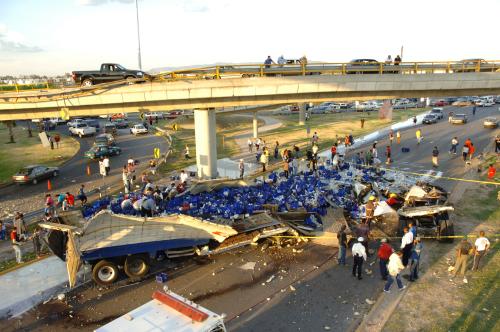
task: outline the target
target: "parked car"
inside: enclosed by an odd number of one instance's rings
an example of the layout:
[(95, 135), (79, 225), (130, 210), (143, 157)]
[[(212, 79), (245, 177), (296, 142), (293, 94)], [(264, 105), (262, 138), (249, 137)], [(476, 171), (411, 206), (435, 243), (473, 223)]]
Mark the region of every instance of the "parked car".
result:
[(156, 118), (161, 119), (162, 119), (164, 118), (164, 114), (161, 112), (149, 112), (151, 113), (147, 113), (144, 115), (146, 119), (150, 118), (150, 117), (154, 119)]
[(99, 159), (104, 157), (109, 156), (119, 155), (121, 152), (121, 148), (117, 146), (97, 145), (95, 145), (89, 150), (85, 152), (85, 157), (91, 159)]
[(447, 100), (441, 99), (436, 101), (435, 101), (431, 104), (432, 106), (441, 107), (449, 105), (449, 102)]
[(51, 167), (39, 165), (30, 165), (32, 166), (27, 166), (23, 168), (12, 177), (13, 181), (16, 183), (22, 183), (20, 184), (28, 183), (37, 184), (41, 180), (47, 179), (58, 176), (59, 172), (59, 167)]
[(172, 111), (168, 112), (166, 116), (164, 116), (168, 119), (174, 119), (178, 117), (179, 116), (183, 115), (183, 111), (181, 110), (174, 110), (176, 111)]
[(453, 124), (466, 124), (467, 122), (467, 116), (464, 114), (456, 114), (452, 116), (450, 122)]
[(113, 118), (112, 123), (115, 124), (116, 128), (121, 129), (130, 127), (127, 121), (123, 119), (119, 118), (118, 119), (114, 119)]
[(148, 132), (148, 129), (142, 124), (136, 124), (130, 129), (130, 133), (134, 135), (145, 134), (149, 133)]
[(75, 136), (79, 136), (81, 138), (85, 136), (91, 136), (96, 134), (96, 128), (90, 126), (86, 123), (79, 123), (69, 129), (71, 135)]
[(309, 112), (312, 114), (323, 114), (328, 113), (328, 107), (324, 106), (315, 106), (311, 108), (310, 107)]
[(116, 142), (114, 136), (110, 134), (108, 134), (104, 133), (106, 134), (101, 134), (96, 136), (94, 141), (94, 145), (103, 145), (112, 146), (116, 145)]
[(489, 117), (485, 119), (483, 123), (484, 128), (489, 128), (493, 129), (498, 127), (498, 120), (496, 118), (492, 117)]
[(423, 124), (430, 124), (437, 123), (437, 117), (431, 114), (426, 114), (428, 115), (425, 115), (422, 121)]
[(471, 106), (472, 104), (472, 102), (467, 98), (460, 98), (451, 104), (454, 106)]
[(444, 108), (433, 108), (430, 112), (429, 114), (433, 115), (439, 120), (444, 118), (443, 109)]
[(145, 80), (150, 78), (148, 74), (140, 70), (131, 70), (127, 69), (120, 65), (115, 63), (103, 63), (98, 71), (72, 71), (72, 77), (75, 82), (83, 87), (90, 86), (101, 83), (107, 83), (120, 80), (127, 79), (133, 79), (140, 78)]
[(117, 128), (115, 123), (106, 123), (104, 126), (104, 132), (108, 134), (116, 135), (117, 133)]

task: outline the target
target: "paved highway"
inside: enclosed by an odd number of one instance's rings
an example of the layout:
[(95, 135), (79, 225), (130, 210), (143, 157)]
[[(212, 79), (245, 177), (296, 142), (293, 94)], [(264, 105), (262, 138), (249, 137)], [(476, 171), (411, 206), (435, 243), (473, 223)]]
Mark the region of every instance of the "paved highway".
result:
[[(99, 174), (99, 167), (97, 161), (91, 161), (84, 157), (84, 153), (93, 145), (94, 137), (85, 137), (81, 139), (76, 138), (80, 143), (80, 149), (78, 153), (61, 167), (59, 176), (51, 180), (53, 188), (52, 193), (57, 193), (69, 191), (75, 194), (82, 183), (85, 184), (87, 191), (103, 185), (102, 177)], [(143, 164), (148, 162), (152, 157), (154, 148), (159, 147), (163, 153), (166, 152), (167, 146), (165, 139), (161, 137), (150, 134), (136, 137), (130, 134), (129, 129), (120, 129), (116, 138), (117, 144), (122, 149), (122, 153), (118, 156), (114, 156), (110, 158), (111, 170), (110, 176), (106, 177), (106, 183), (121, 181), (121, 170), (130, 156)], [(32, 211), (43, 207), (44, 195), (47, 191), (47, 185), (46, 181), (42, 181), (36, 185), (29, 184), (25, 185), (13, 185), (0, 189), (0, 210), (12, 212), (14, 210), (18, 210), (24, 212)], [(68, 134), (67, 125), (60, 125), (56, 130)], [(92, 173), (89, 177), (86, 173), (86, 168), (88, 164)], [(128, 120), (131, 125), (137, 122), (132, 118)], [(100, 120), (101, 128), (101, 132), (103, 129), (104, 120)]]
[[(365, 267), (374, 273), (359, 281), (351, 277), (349, 267), (338, 267), (333, 259), (336, 249), (311, 243), (290, 247), (262, 249), (254, 246), (208, 258), (197, 258), (171, 262), (167, 271), (169, 276), (168, 287), (216, 312), (228, 314), (227, 325), (231, 331), (318, 331), (327, 329), (343, 331), (355, 325), (369, 309), (366, 299), (375, 300), (381, 291), (383, 283), (378, 276), (378, 268), (373, 257)], [(86, 286), (75, 292), (76, 297), (68, 296), (70, 306), (55, 302), (39, 306), (10, 325), (22, 330), (35, 329), (45, 330), (49, 323), (51, 331), (60, 331), (77, 328), (85, 330), (91, 330), (148, 301), (153, 291), (162, 287), (151, 277), (144, 281), (127, 286), (122, 283), (108, 289)], [(403, 131), (402, 146), (410, 146), (411, 152), (403, 155), (395, 146), (393, 167), (426, 173), (431, 169), (431, 151), (435, 144), (441, 150), (439, 171), (444, 176), (461, 176), (468, 170), (458, 156), (448, 155), (449, 142), (453, 136), (457, 136), (462, 144), (468, 136), (472, 139), (479, 153), (487, 147), (499, 130), (483, 129), (482, 122), (487, 115), (498, 114), (498, 106), (479, 110), (474, 118), (469, 107), (459, 109), (469, 115), (470, 122), (464, 126), (448, 124), (446, 118), (437, 124), (423, 126), (424, 142), (417, 148), (414, 127)], [(452, 181), (438, 180), (446, 189), (451, 190), (456, 183)], [(380, 154), (387, 140), (379, 140)], [(445, 108), (445, 113), (458, 108)]]

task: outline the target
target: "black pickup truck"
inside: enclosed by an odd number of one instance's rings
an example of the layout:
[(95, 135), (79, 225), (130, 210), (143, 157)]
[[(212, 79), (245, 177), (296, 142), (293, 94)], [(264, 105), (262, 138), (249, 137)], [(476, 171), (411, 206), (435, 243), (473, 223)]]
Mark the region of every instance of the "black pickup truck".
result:
[(76, 84), (80, 84), (82, 86), (91, 86), (95, 84), (104, 83), (120, 80), (127, 79), (144, 78), (145, 81), (151, 77), (148, 74), (140, 70), (129, 70), (118, 64), (112, 63), (103, 63), (99, 71), (72, 71), (72, 77)]

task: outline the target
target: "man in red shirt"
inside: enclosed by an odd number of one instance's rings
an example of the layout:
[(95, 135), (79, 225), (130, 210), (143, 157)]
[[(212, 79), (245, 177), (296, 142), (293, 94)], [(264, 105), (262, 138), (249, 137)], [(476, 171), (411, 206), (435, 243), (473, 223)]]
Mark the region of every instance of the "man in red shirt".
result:
[(75, 199), (74, 195), (73, 195), (68, 192), (67, 191), (66, 196), (67, 202), (69, 207), (73, 208), (75, 203)]
[(383, 280), (387, 280), (388, 274), (388, 273), (387, 265), (389, 258), (393, 252), (393, 248), (387, 243), (387, 239), (383, 238), (381, 241), (381, 246), (379, 247), (378, 254), (380, 269), (381, 276)]
[(496, 170), (493, 164), (490, 164), (489, 168), (488, 169), (488, 177), (489, 179), (493, 179), (495, 177), (496, 171)]

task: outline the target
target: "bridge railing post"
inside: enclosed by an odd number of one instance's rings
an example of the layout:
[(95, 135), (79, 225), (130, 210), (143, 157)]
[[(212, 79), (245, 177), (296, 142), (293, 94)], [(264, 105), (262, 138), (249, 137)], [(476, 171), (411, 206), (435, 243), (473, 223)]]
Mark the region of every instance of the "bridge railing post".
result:
[(342, 64), (342, 75), (346, 75), (346, 64)]
[(216, 72), (215, 77), (217, 79), (220, 79), (220, 66), (216, 66), (215, 70), (216, 68)]
[(263, 77), (264, 75), (264, 67), (263, 65), (259, 65), (260, 77)]

